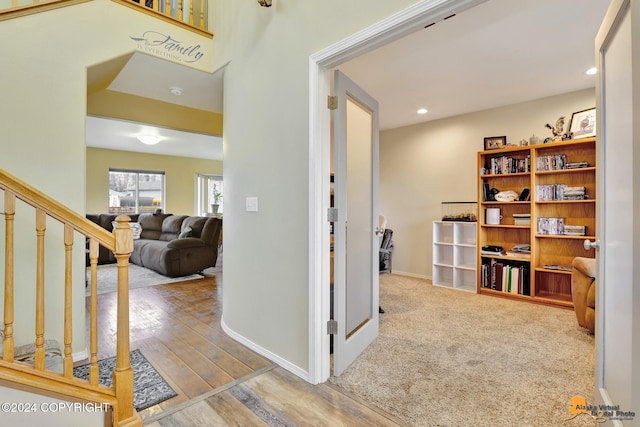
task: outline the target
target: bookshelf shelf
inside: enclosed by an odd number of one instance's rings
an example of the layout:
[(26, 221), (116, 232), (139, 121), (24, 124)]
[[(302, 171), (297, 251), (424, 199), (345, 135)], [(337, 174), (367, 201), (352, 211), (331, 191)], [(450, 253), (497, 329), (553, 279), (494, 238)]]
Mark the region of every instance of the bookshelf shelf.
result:
[[(572, 307), (570, 271), (546, 269), (544, 265), (570, 266), (574, 256), (595, 257), (595, 252), (583, 249), (583, 242), (586, 238), (593, 241), (596, 229), (595, 217), (597, 204), (596, 186), (597, 182), (596, 138), (581, 139), (520, 147), (484, 151), (478, 152), (478, 203), (480, 207), (478, 214), (477, 289), (480, 293), (563, 307)], [(519, 194), (526, 188), (530, 189), (530, 201), (500, 202), (484, 200), (485, 188), (495, 188), (501, 191), (511, 190)], [(506, 252), (517, 244), (529, 244), (531, 251), (530, 258), (514, 256), (493, 256), (480, 254), (480, 247), (487, 245), (502, 246)], [(497, 268), (501, 269), (501, 277), (515, 269), (518, 282), (517, 293), (495, 290), (495, 272)], [(500, 224), (486, 224), (485, 217), (487, 208), (499, 208), (502, 216)], [(586, 235), (540, 234), (538, 228), (547, 232), (568, 232), (577, 233), (586, 231)], [(530, 218), (530, 225), (523, 225), (522, 217), (526, 219)], [(493, 171), (506, 171), (515, 173), (486, 173)], [(528, 170), (522, 170), (522, 165), (526, 165)], [(558, 200), (536, 200), (540, 198)]]
[(433, 252), (432, 285), (474, 292), (476, 291), (476, 271), (477, 259), (476, 254), (477, 222), (438, 221), (433, 221)]

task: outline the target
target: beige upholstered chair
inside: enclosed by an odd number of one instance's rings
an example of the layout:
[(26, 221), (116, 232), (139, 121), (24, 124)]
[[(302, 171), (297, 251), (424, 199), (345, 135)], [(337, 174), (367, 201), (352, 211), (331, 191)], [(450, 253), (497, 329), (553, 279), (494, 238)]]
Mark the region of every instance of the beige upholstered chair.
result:
[(596, 260), (592, 258), (575, 257), (572, 263), (571, 288), (575, 314), (579, 325), (587, 329), (593, 334), (595, 330), (595, 315), (596, 303), (595, 299), (596, 291)]

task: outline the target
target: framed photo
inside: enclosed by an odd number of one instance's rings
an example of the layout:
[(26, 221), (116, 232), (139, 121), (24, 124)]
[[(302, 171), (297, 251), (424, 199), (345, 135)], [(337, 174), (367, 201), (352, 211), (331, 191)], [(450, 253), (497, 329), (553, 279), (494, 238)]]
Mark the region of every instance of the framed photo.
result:
[(494, 137), (485, 137), (484, 140), (484, 149), (486, 150), (490, 150), (504, 148), (506, 147), (506, 136), (496, 136)]
[(596, 107), (573, 113), (569, 127), (569, 132), (573, 140), (576, 139), (596, 136)]

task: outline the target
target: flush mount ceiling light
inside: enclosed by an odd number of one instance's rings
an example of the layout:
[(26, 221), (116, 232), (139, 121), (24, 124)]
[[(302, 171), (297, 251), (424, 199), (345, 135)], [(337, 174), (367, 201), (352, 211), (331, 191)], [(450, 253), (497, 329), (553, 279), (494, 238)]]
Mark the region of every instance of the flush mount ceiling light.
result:
[(423, 108), (417, 110), (417, 114), (425, 114), (429, 111), (427, 109)]
[(271, 7), (272, 5), (272, 0), (257, 0), (260, 5), (260, 6), (265, 7)]
[(595, 67), (593, 67), (589, 69), (584, 73), (587, 75), (595, 75), (597, 72), (597, 68)]
[(171, 87), (169, 89), (172, 95), (179, 96), (183, 94), (183, 89), (179, 87), (175, 86)]
[(155, 135), (150, 135), (146, 134), (144, 135), (138, 135), (137, 138), (139, 141), (147, 145), (154, 145), (160, 142), (163, 139), (159, 136)]

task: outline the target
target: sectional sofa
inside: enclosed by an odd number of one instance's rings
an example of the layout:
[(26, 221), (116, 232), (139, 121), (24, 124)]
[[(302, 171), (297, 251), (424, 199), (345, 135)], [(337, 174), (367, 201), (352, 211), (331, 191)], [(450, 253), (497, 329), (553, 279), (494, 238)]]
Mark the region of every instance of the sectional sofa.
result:
[[(139, 237), (134, 239), (134, 249), (130, 257), (131, 263), (153, 270), (168, 277), (180, 277), (200, 272), (206, 268), (215, 266), (217, 261), (219, 240), (222, 227), (222, 219), (213, 217), (203, 217), (182, 215), (145, 213), (138, 215), (129, 215), (134, 226), (140, 229)], [(113, 223), (118, 215), (108, 214), (87, 214), (86, 217), (109, 231), (113, 231)], [(100, 246), (98, 264), (112, 263), (116, 261), (113, 253)]]

